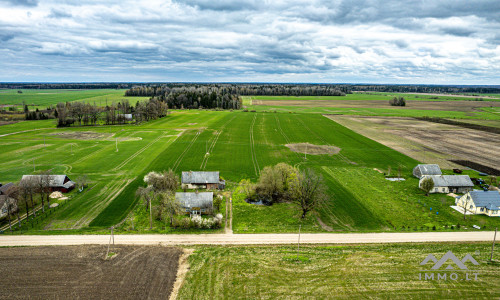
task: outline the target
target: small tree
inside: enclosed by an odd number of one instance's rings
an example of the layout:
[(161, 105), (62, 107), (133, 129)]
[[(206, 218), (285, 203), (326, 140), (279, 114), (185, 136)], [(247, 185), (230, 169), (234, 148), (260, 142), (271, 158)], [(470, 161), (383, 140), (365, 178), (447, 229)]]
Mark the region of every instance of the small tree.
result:
[(402, 97), (395, 97), (389, 101), (390, 105), (393, 106), (405, 106), (406, 104), (406, 102), (404, 98)]
[(163, 192), (158, 195), (159, 201), (160, 216), (165, 222), (166, 223), (168, 219), (170, 223), (171, 227), (173, 223), (173, 216), (179, 213), (182, 209), (181, 205), (176, 199), (174, 194), (170, 192)]
[(218, 212), (220, 211), (220, 208), (222, 204), (223, 196), (221, 195), (216, 195), (213, 200), (213, 205), (214, 209)]
[(246, 196), (246, 198), (250, 200), (254, 200), (256, 197), (256, 185), (249, 180), (248, 179), (245, 179), (241, 180), (239, 185), (241, 190)]
[(290, 181), (290, 189), (291, 201), (295, 203), (299, 206), (302, 211), (302, 215), (301, 218), (305, 218), (307, 213), (312, 210), (316, 207), (326, 199), (325, 190), (322, 177), (317, 175), (311, 170), (304, 171), (298, 171), (297, 176)]
[(150, 229), (152, 229), (152, 216), (151, 203), (154, 197), (153, 192), (153, 188), (149, 186), (147, 187), (139, 187), (137, 191), (136, 192), (136, 197), (143, 200), (146, 207), (147, 212), (149, 208), (150, 216), (150, 221), (149, 219), (150, 225)]
[(429, 197), (429, 193), (434, 187), (434, 181), (429, 177), (427, 177), (423, 179), (421, 183), (421, 189), (425, 191), (427, 197), (428, 195)]
[(15, 186), (11, 186), (5, 191), (4, 192), (5, 200), (7, 207), (7, 211), (9, 227), (9, 228), (12, 233), (11, 214), (17, 210), (17, 212), (19, 211), (18, 206), (16, 208), (16, 203), (17, 201), (13, 198), (17, 196), (18, 192), (18, 188)]
[(76, 182), (79, 189), (83, 190), (83, 188), (87, 187), (88, 183), (88, 176), (84, 174), (76, 178)]

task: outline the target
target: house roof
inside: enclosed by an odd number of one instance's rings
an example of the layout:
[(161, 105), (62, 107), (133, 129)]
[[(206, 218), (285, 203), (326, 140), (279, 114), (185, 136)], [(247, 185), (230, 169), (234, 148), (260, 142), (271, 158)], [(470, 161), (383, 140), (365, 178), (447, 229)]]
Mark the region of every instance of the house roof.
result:
[(496, 191), (481, 191), (477, 190), (475, 191), (471, 191), (469, 194), (476, 207), (484, 207), (490, 210), (500, 210), (500, 193)]
[[(63, 187), (68, 188), (72, 186), (74, 186), (75, 183), (69, 179), (66, 175), (48, 175), (51, 177), (50, 180), (50, 187)], [(32, 179), (38, 180), (42, 175), (23, 175), (21, 181)], [(69, 181), (65, 183), (66, 177)]]
[(437, 187), (473, 187), (474, 185), (468, 175), (428, 175), (421, 179), (423, 180), (424, 178), (431, 177), (434, 182), (434, 186)]
[(0, 195), (5, 194), (8, 189), (12, 186), (13, 186), (13, 183), (11, 182), (9, 183), (8, 183), (4, 185), (0, 186)]
[(417, 169), (419, 170), (421, 175), (442, 175), (439, 165), (435, 164), (419, 164), (413, 169)]
[(186, 208), (199, 207), (212, 207), (213, 203), (213, 192), (202, 192), (198, 193), (190, 192), (182, 193), (184, 192), (177, 192), (175, 196), (177, 201), (184, 207)]
[(219, 183), (219, 171), (212, 172), (196, 171), (184, 171), (186, 172), (182, 172), (182, 183), (189, 184), (200, 184), (215, 183)]

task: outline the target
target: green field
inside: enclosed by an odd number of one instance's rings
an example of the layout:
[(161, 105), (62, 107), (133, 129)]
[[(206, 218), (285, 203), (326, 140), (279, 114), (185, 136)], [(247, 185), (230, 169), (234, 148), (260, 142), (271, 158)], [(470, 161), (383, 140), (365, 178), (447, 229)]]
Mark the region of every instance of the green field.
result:
[(22, 93), (18, 93), (18, 90), (7, 89), (9, 90), (0, 90), (0, 105), (22, 105), (24, 103), (31, 106), (39, 106), (44, 108), (61, 102), (82, 101), (100, 106), (104, 106), (113, 102), (119, 102), (126, 98), (132, 104), (140, 100), (146, 100), (150, 97), (125, 97), (124, 94), (126, 90), (122, 89), (117, 90), (115, 89), (77, 90), (51, 89), (43, 89), (39, 90), (29, 89), (21, 89)]
[[(463, 222), (462, 216), (449, 208), (453, 199), (440, 196), (425, 197), (418, 189), (416, 179), (411, 177), (411, 170), (418, 162), (398, 152), (362, 136), (319, 114), (230, 112), (187, 110), (173, 112), (165, 118), (140, 125), (106, 126), (55, 129), (53, 121), (32, 121), (0, 126), (0, 135), (7, 133), (11, 134), (0, 138), (0, 182), (19, 181), (23, 174), (32, 174), (34, 170), (52, 169), (52, 174), (67, 174), (72, 179), (85, 174), (91, 179), (90, 187), (82, 193), (72, 192), (67, 204), (56, 210), (51, 216), (36, 224), (32, 230), (98, 230), (118, 223), (128, 216), (141, 215), (141, 208), (136, 208), (135, 190), (143, 184), (143, 177), (147, 172), (174, 169), (178, 174), (185, 170), (218, 170), (231, 187), (235, 187), (243, 179), (257, 180), (260, 170), (267, 166), (283, 162), (303, 168), (312, 168), (322, 175), (328, 188), (329, 200), (303, 220), (299, 219), (299, 210), (292, 204), (283, 203), (268, 207), (245, 203), (243, 196), (233, 189), (233, 228), (235, 232), (295, 232), (300, 223), (307, 232), (330, 231), (370, 231), (433, 230), (450, 230), (451, 224), (469, 228), (474, 224), (490, 227), (499, 222), (484, 216), (474, 216)], [(285, 145), (305, 142), (317, 145), (333, 145), (342, 150), (336, 155), (306, 155), (290, 151)], [(399, 166), (407, 181), (394, 183), (384, 180), (383, 175), (372, 169), (386, 170), (390, 164), (395, 172)], [(157, 224), (154, 229), (161, 232), (163, 224)]]
[[(426, 244), (337, 245), (315, 246), (301, 246), (299, 260), (297, 261), (297, 246), (247, 246), (231, 247), (201, 246), (194, 247), (195, 251), (189, 258), (190, 268), (179, 294), (180, 299), (293, 299), (372, 299), (496, 299), (500, 297), (500, 269), (498, 265), (488, 264), (490, 244), (478, 243), (458, 244), (452, 243)], [(433, 265), (419, 266), (421, 262), (431, 253), (438, 259), (451, 250), (460, 260), (469, 253), (478, 261), (478, 267), (467, 262), (469, 269), (477, 272), (477, 281), (471, 270), (467, 281), (464, 270), (456, 270), (458, 280), (436, 280), (421, 280), (420, 275), (425, 279), (424, 270), (428, 270)], [(452, 274), (449, 270), (440, 273)]]

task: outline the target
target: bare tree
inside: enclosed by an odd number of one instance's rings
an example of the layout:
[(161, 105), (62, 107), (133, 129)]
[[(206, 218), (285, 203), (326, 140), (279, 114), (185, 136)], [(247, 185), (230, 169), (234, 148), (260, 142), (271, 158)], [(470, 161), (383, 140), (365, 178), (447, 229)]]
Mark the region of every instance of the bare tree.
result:
[(10, 231), (12, 232), (11, 216), (13, 212), (17, 211), (18, 215), (18, 220), (19, 218), (19, 207), (17, 206), (17, 202), (14, 198), (15, 196), (16, 198), (19, 191), (17, 186), (10, 186), (5, 192), (4, 190), (5, 201), (7, 206), (7, 210), (9, 226)]
[(33, 214), (36, 218), (36, 212), (35, 205), (33, 197), (33, 195), (35, 192), (37, 185), (33, 177), (28, 177), (20, 181), (19, 185), (21, 189), (21, 193), (23, 193), (23, 197), (30, 198), (31, 205), (33, 213)]
[(316, 207), (326, 199), (325, 188), (323, 182), (323, 178), (319, 175), (317, 175), (314, 171), (309, 169), (305, 171), (299, 171), (294, 179), (292, 179), (290, 185), (291, 201), (295, 203), (299, 206), (302, 211), (302, 218), (304, 218), (308, 212), (312, 210)]
[(78, 187), (83, 190), (84, 187), (87, 187), (88, 183), (88, 176), (84, 174), (76, 178), (76, 182)]

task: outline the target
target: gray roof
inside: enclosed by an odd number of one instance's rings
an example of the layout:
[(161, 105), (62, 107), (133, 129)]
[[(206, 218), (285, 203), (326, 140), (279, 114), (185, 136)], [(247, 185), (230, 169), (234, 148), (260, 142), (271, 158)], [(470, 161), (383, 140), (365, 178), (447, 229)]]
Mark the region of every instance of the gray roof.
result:
[(421, 175), (442, 175), (439, 165), (435, 164), (419, 164), (413, 169), (417, 169), (419, 170)]
[[(75, 184), (75, 183), (68, 178), (69, 181), (65, 183), (65, 179), (68, 177), (65, 175), (48, 175), (51, 177), (50, 180), (50, 187), (60, 187), (69, 188)], [(22, 181), (30, 179), (39, 180), (39, 178), (44, 175), (23, 175), (22, 179), (20, 180)]]
[(496, 191), (480, 191), (476, 190), (469, 193), (475, 206), (478, 207), (485, 207), (490, 210), (500, 210), (500, 193)]
[(182, 193), (184, 192), (177, 192), (175, 195), (176, 199), (181, 205), (182, 206), (186, 208), (199, 207), (212, 207), (213, 203), (213, 192), (202, 192), (198, 193), (190, 192)]
[(4, 194), (12, 185), (13, 187), (13, 183), (11, 182), (9, 183), (8, 183), (4, 185), (0, 186), (0, 195)]
[(421, 178), (423, 179), (429, 177), (434, 181), (434, 186), (437, 187), (473, 187), (474, 185), (468, 175), (428, 175)]
[(182, 172), (182, 183), (187, 184), (200, 184), (215, 183), (219, 183), (219, 171), (212, 172), (196, 171), (190, 171), (186, 172)]

